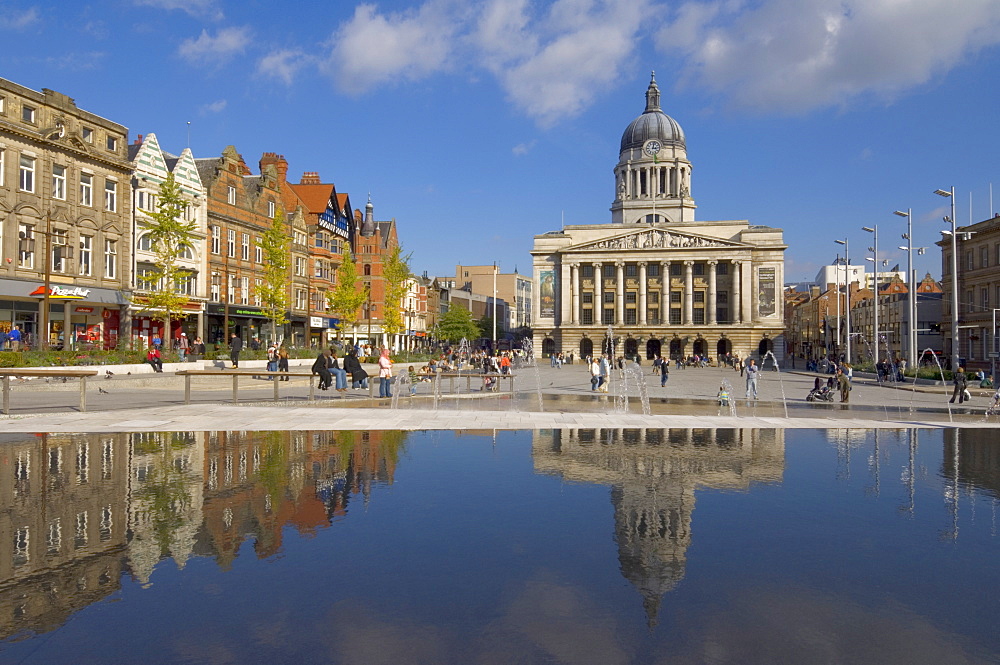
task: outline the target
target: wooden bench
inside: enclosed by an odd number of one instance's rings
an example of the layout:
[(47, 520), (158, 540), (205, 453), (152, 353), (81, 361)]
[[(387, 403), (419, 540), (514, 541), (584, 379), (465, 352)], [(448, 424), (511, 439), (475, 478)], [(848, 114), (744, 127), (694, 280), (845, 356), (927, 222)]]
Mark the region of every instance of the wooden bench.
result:
[[(195, 370), (179, 370), (174, 374), (185, 377), (185, 404), (190, 404), (191, 390), (191, 379), (195, 376), (232, 376), (232, 388), (233, 404), (238, 403), (239, 377), (274, 377), (273, 384), (273, 401), (279, 401), (279, 378), (290, 377), (310, 377), (317, 376), (310, 371), (292, 371), (288, 372), (245, 369), (207, 369)], [(310, 379), (308, 400), (315, 401), (315, 385)]]
[(97, 374), (97, 369), (59, 368), (21, 368), (19, 369), (0, 369), (0, 374), (3, 378), (3, 414), (9, 414), (10, 384), (11, 377), (80, 378), (80, 396), (79, 409), (81, 413), (86, 411), (86, 379)]

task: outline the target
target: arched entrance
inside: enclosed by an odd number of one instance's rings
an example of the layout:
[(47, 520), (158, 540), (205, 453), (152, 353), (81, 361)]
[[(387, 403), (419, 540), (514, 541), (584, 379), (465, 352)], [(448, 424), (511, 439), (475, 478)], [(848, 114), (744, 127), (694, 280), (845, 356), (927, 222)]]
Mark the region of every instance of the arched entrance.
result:
[(646, 344), (646, 359), (651, 360), (660, 355), (661, 355), (661, 341), (657, 339), (649, 339)]
[(581, 340), (580, 345), (580, 357), (582, 358), (593, 357), (593, 341), (586, 337)]
[(731, 352), (731, 348), (732, 348), (730, 340), (725, 338), (721, 338), (717, 343), (717, 357), (724, 357)]
[(773, 352), (773, 342), (770, 338), (764, 337), (758, 345), (758, 355), (762, 358), (769, 352)]
[(635, 358), (638, 354), (638, 341), (634, 338), (629, 337), (625, 339), (624, 346), (624, 353), (626, 358)]
[(693, 344), (693, 354), (700, 357), (706, 353), (706, 341), (702, 338), (697, 338)]
[(679, 338), (675, 338), (670, 341), (670, 358), (675, 360), (683, 357), (683, 346), (682, 342)]
[(545, 338), (543, 341), (543, 346), (542, 348), (543, 356), (551, 356), (556, 352), (555, 341), (550, 338)]

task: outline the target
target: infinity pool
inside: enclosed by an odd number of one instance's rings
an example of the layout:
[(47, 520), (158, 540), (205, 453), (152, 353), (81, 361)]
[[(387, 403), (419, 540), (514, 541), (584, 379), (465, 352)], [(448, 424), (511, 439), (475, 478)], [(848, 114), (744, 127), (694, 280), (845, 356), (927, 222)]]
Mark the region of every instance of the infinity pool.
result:
[(247, 432), (7, 436), (0, 443), (0, 663), (497, 663), (983, 663), (1000, 661), (1000, 540), (997, 523), (1000, 498), (1000, 446), (995, 430), (799, 430), (622, 429), (503, 432)]

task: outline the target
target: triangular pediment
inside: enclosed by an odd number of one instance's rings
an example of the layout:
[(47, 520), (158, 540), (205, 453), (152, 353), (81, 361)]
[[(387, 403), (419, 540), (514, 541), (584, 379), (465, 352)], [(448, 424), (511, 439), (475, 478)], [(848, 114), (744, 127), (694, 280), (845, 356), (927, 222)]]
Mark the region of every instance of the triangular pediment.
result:
[(744, 248), (749, 246), (742, 243), (712, 237), (680, 232), (672, 230), (652, 228), (630, 231), (616, 235), (582, 243), (565, 248), (563, 252), (572, 251), (605, 250), (678, 249), (720, 248)]

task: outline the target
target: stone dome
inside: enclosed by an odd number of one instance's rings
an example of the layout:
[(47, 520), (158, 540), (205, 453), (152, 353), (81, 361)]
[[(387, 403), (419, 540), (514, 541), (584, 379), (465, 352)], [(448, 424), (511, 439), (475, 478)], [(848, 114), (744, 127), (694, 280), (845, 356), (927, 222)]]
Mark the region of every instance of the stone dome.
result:
[(660, 92), (656, 83), (654, 73), (646, 93), (646, 109), (641, 115), (631, 122), (622, 135), (620, 152), (632, 149), (641, 149), (647, 140), (658, 139), (663, 146), (676, 146), (686, 150), (685, 137), (683, 131), (678, 123), (674, 119), (662, 112), (660, 105)]

